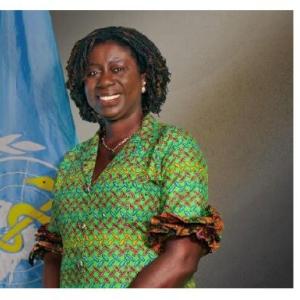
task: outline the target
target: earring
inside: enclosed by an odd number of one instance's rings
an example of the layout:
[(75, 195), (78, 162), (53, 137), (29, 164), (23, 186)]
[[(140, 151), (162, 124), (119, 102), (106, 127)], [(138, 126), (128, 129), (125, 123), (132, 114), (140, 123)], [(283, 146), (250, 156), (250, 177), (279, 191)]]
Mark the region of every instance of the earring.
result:
[(141, 91), (143, 93), (147, 92), (146, 91), (146, 86), (145, 88), (146, 84), (146, 83), (144, 80), (143, 83)]

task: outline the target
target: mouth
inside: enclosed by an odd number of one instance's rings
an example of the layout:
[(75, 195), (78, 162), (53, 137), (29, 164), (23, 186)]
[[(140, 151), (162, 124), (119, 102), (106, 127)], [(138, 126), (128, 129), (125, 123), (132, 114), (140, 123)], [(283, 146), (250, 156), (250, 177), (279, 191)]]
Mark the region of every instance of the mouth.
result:
[(119, 98), (120, 96), (120, 94), (113, 94), (115, 95), (101, 96), (97, 95), (96, 98), (97, 96), (97, 100), (99, 100), (103, 102), (110, 102)]

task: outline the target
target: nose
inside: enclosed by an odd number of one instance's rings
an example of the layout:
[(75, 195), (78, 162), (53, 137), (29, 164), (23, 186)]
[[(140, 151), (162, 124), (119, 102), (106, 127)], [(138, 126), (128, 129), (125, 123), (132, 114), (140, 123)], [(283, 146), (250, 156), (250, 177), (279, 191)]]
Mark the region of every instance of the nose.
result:
[(106, 71), (103, 71), (99, 77), (97, 83), (97, 87), (102, 89), (112, 85), (114, 84), (114, 81), (111, 73)]

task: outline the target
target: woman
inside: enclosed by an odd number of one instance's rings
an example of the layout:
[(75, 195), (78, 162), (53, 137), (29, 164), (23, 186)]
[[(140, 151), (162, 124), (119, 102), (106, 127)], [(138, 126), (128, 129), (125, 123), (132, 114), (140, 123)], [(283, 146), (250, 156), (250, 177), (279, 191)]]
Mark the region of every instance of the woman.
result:
[(36, 244), (31, 254), (31, 262), (37, 257), (45, 258), (44, 281), (46, 287), (195, 287), (193, 276), (202, 256), (218, 248), (223, 224), (217, 212), (207, 204), (207, 166), (201, 150), (193, 137), (182, 129), (159, 122), (151, 113), (159, 113), (165, 100), (170, 76), (165, 60), (155, 45), (144, 35), (133, 29), (121, 27), (107, 27), (94, 31), (75, 44), (67, 65), (68, 79), (67, 85), (83, 119), (92, 122), (98, 122), (100, 128), (93, 138), (78, 145), (66, 154), (60, 166), (56, 180), (51, 222), (39, 228)]

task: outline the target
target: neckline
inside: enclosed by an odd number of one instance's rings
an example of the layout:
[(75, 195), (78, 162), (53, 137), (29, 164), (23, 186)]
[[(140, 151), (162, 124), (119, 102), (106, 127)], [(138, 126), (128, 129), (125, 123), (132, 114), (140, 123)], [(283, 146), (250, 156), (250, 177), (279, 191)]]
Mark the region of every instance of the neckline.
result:
[(86, 184), (89, 190), (93, 188), (101, 179), (120, 159), (120, 157), (124, 156), (124, 152), (128, 151), (130, 148), (130, 146), (134, 146), (134, 142), (139, 135), (143, 139), (143, 134), (146, 129), (152, 124), (155, 118), (149, 113), (143, 117), (142, 123), (138, 130), (134, 133), (132, 135), (128, 141), (124, 145), (116, 154), (113, 158), (105, 167), (93, 182), (92, 181), (93, 176), (96, 165), (97, 154), (99, 147), (99, 142), (101, 138), (101, 133), (100, 128), (91, 140), (91, 144), (87, 147), (92, 147), (92, 152), (89, 157), (87, 162), (85, 165), (85, 173), (86, 171), (85, 177), (87, 180)]

